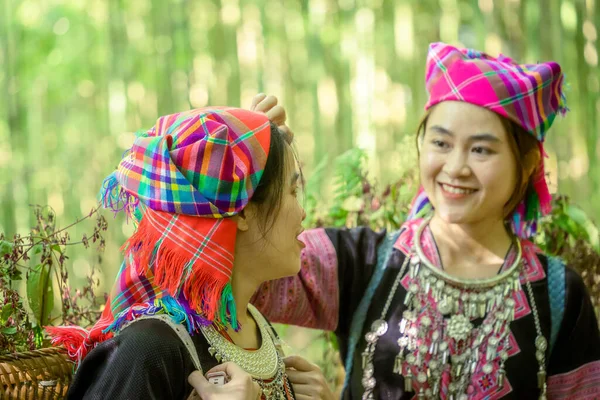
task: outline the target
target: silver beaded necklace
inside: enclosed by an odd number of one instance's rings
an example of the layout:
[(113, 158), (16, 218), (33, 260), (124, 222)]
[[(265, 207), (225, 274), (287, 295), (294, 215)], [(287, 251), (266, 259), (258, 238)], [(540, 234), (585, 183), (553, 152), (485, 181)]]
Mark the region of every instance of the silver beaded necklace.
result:
[[(405, 310), (399, 325), (398, 353), (394, 365), (394, 372), (403, 376), (405, 392), (417, 391), (417, 399), (439, 399), (443, 376), (448, 380), (448, 399), (453, 400), (463, 400), (468, 398), (468, 390), (473, 374), (480, 370), (493, 379), (499, 387), (503, 387), (505, 378), (504, 364), (508, 357), (509, 324), (514, 320), (515, 308), (514, 293), (521, 290), (522, 264), (522, 253), (520, 242), (516, 239), (517, 256), (512, 265), (498, 275), (489, 279), (467, 280), (457, 279), (431, 264), (423, 252), (420, 242), (422, 233), (429, 222), (430, 218), (423, 221), (416, 233), (411, 253), (406, 258), (394, 282), (379, 319), (375, 320), (365, 338), (367, 345), (362, 354), (364, 400), (374, 399), (373, 391), (376, 385), (373, 357), (378, 340), (388, 331), (387, 315), (393, 298), (408, 269), (408, 289), (404, 299)], [(537, 308), (529, 280), (523, 278), (530, 300), (536, 328), (536, 358), (539, 364), (538, 385), (541, 391), (540, 400), (546, 400), (545, 352), (548, 343), (542, 333)], [(480, 318), (484, 321), (479, 327), (474, 327), (471, 321)]]

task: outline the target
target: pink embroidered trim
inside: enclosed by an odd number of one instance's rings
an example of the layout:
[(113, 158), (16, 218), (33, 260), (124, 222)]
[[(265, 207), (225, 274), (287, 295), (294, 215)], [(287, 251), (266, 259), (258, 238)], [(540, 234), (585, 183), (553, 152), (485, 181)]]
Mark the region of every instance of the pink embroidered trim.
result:
[(570, 372), (548, 377), (548, 399), (557, 400), (591, 400), (600, 398), (600, 361), (593, 361), (582, 366)]
[(315, 229), (306, 231), (298, 238), (307, 245), (301, 254), (301, 270), (296, 276), (265, 282), (250, 301), (272, 322), (283, 323), (324, 330), (333, 330), (337, 329), (339, 310), (338, 265), (337, 255), (334, 247), (324, 229)]
[[(535, 282), (544, 279), (546, 276), (542, 264), (537, 255), (542, 252), (535, 244), (525, 239), (521, 239), (522, 255), (523, 260), (524, 264), (525, 279), (531, 282)], [(521, 282), (525, 283), (522, 275)]]

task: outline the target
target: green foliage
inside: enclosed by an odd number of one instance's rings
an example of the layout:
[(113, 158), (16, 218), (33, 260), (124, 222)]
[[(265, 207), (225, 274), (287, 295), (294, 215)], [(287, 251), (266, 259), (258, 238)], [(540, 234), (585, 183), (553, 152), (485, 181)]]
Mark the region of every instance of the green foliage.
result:
[(542, 223), (542, 232), (538, 237), (538, 241), (542, 248), (552, 253), (559, 253), (565, 247), (574, 247), (578, 241), (585, 241), (595, 252), (600, 252), (600, 237), (598, 229), (590, 218), (582, 209), (571, 203), (570, 199), (566, 197), (559, 197), (555, 199), (551, 214), (545, 218)]
[(566, 197), (560, 196), (555, 198), (551, 214), (544, 218), (540, 231), (536, 238), (536, 242), (542, 250), (549, 254), (561, 257), (569, 267), (578, 272), (584, 280), (591, 297), (597, 315), (600, 316), (600, 271), (600, 253), (598, 245), (599, 239), (598, 229), (586, 214)]
[(44, 326), (49, 324), (52, 311), (54, 307), (54, 294), (53, 287), (51, 283), (50, 266), (41, 264), (37, 264), (28, 274), (27, 281), (27, 296), (32, 313), (33, 321), (38, 325)]
[[(0, 353), (31, 350), (47, 345), (44, 340), (43, 327), (54, 322), (53, 314), (55, 297), (54, 286), (59, 287), (61, 303), (61, 314), (57, 317), (64, 323), (94, 322), (99, 316), (99, 307), (93, 288), (98, 282), (93, 277), (93, 270), (89, 276), (87, 285), (83, 285), (83, 295), (79, 289), (72, 296), (66, 265), (67, 258), (66, 251), (68, 246), (89, 247), (89, 239), (85, 234), (80, 241), (71, 241), (69, 233), (69, 229), (96, 214), (97, 209), (92, 210), (89, 215), (64, 228), (57, 228), (55, 214), (50, 208), (35, 206), (33, 212), (36, 223), (27, 236), (16, 235), (9, 241), (0, 233), (0, 340), (1, 348)], [(104, 239), (101, 234), (108, 228), (104, 217), (97, 215), (96, 222), (90, 240), (97, 243), (100, 251), (104, 248)], [(24, 270), (26, 279), (25, 288), (22, 290), (15, 284), (22, 280)], [(77, 300), (84, 300), (85, 304), (80, 304)]]
[(328, 203), (323, 197), (318, 194), (323, 184), (326, 168), (320, 167), (311, 178), (320, 184), (307, 185), (307, 198), (312, 200), (304, 205), (308, 215), (306, 225), (312, 227), (353, 227), (361, 225), (369, 226), (375, 229), (396, 229), (406, 219), (409, 204), (417, 188), (417, 178), (415, 169), (410, 169), (395, 181), (381, 189), (376, 179), (372, 178), (367, 171), (368, 158), (364, 150), (356, 148), (349, 150), (335, 158), (332, 179), (334, 191), (333, 199)]

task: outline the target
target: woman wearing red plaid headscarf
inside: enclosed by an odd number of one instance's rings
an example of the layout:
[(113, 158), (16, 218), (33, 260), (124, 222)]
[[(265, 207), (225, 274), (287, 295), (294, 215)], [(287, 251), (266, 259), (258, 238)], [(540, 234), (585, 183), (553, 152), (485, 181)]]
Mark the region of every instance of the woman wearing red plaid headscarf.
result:
[[(104, 182), (101, 194), (103, 205), (115, 211), (125, 211), (137, 228), (124, 245), (124, 260), (100, 320), (89, 330), (73, 326), (47, 328), (55, 344), (64, 345), (78, 368), (68, 394), (69, 399), (186, 399), (192, 391), (191, 382), (206, 399), (242, 397), (244, 388), (256, 392), (264, 400), (301, 398), (307, 388), (297, 378), (314, 380), (327, 399), (331, 396), (319, 369), (296, 356), (285, 360), (276, 332), (260, 312), (248, 302), (260, 283), (298, 273), (303, 243), (298, 240), (305, 214), (297, 199), (300, 177), (294, 154), (283, 132), (264, 113), (225, 107), (211, 107), (160, 117), (154, 127), (137, 135), (131, 148), (123, 157), (116, 170)], [(219, 371), (232, 373), (232, 381), (219, 388), (207, 386), (202, 374), (215, 367)], [(228, 364), (218, 367), (223, 362), (234, 362), (239, 368)]]
[(591, 399), (600, 399), (600, 335), (594, 309), (581, 277), (557, 258), (545, 254), (529, 240), (535, 233), (539, 219), (550, 211), (550, 198), (543, 165), (545, 135), (557, 115), (565, 113), (562, 70), (557, 63), (519, 64), (506, 57), (494, 57), (475, 50), (458, 48), (442, 43), (430, 44), (425, 81), (429, 97), (417, 136), (421, 188), (413, 201), (411, 214), (399, 231), (388, 235), (362, 227), (355, 229), (315, 229), (303, 233), (302, 268), (297, 278), (265, 283), (253, 301), (273, 321), (331, 330), (336, 333), (347, 373), (342, 399)]

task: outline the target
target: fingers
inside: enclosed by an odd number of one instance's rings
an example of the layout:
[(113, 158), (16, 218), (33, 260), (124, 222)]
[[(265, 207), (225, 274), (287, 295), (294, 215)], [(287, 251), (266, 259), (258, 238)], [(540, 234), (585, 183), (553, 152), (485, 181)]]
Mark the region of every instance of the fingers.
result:
[(280, 105), (275, 105), (275, 106), (266, 112), (267, 117), (277, 126), (285, 124), (286, 120), (286, 112), (284, 108)]
[(289, 381), (295, 386), (293, 387), (299, 386), (300, 387), (304, 386), (309, 387), (314, 389), (319, 388), (327, 388), (328, 386), (327, 382), (321, 371), (317, 371), (303, 372), (289, 369), (285, 371)]
[(322, 372), (318, 366), (299, 356), (290, 356), (283, 359), (286, 366), (286, 375), (293, 386), (296, 398), (300, 400), (305, 399), (334, 399), (333, 393), (329, 387), (325, 378)]
[(257, 400), (261, 400), (262, 398), (262, 391), (258, 383), (253, 381), (252, 384), (251, 397), (256, 399)]
[(234, 363), (230, 362), (225, 362), (227, 363), (220, 364), (211, 369), (207, 373), (221, 372), (225, 372), (231, 380), (245, 373), (241, 368)]
[(267, 97), (266, 94), (262, 93), (255, 95), (253, 99), (252, 100), (250, 108), (251, 111), (254, 111), (257, 105)]
[(285, 358), (284, 357), (284, 361), (286, 368), (293, 368), (299, 371), (303, 371), (307, 372), (309, 371), (320, 370), (316, 365), (309, 362), (303, 358), (299, 356), (290, 356)]
[(275, 106), (277, 105), (278, 101), (277, 97), (273, 96), (274, 95), (270, 95), (268, 96), (267, 96), (261, 101), (257, 104), (254, 110), (254, 111), (259, 112), (267, 113), (270, 110)]
[(253, 111), (265, 113), (269, 119), (271, 121), (276, 125), (283, 134), (285, 139), (288, 144), (292, 143), (294, 137), (294, 133), (289, 128), (286, 124), (287, 116), (285, 108), (278, 104), (278, 98), (272, 95), (268, 96), (262, 93), (255, 96), (252, 101), (251, 108), (249, 108)]
[(293, 387), (296, 400), (309, 399), (314, 399), (327, 400), (334, 399), (334, 395), (329, 388), (325, 386), (301, 384), (294, 384)]
[(193, 388), (195, 389), (187, 400), (201, 398), (206, 395), (207, 392), (210, 392), (211, 387), (209, 386), (211, 385), (203, 375), (198, 371), (193, 371), (188, 377), (188, 381)]
[(198, 371), (195, 371), (190, 374), (188, 378), (188, 382), (193, 386), (196, 387), (200, 387), (205, 384), (209, 384), (206, 378)]
[(315, 400), (313, 399), (315, 398), (310, 395), (301, 394), (297, 392), (295, 388), (294, 389), (295, 399), (298, 400)]
[(286, 369), (286, 374), (288, 378), (294, 385), (299, 384), (309, 384), (311, 379), (311, 378), (306, 372), (298, 371), (290, 369)]

